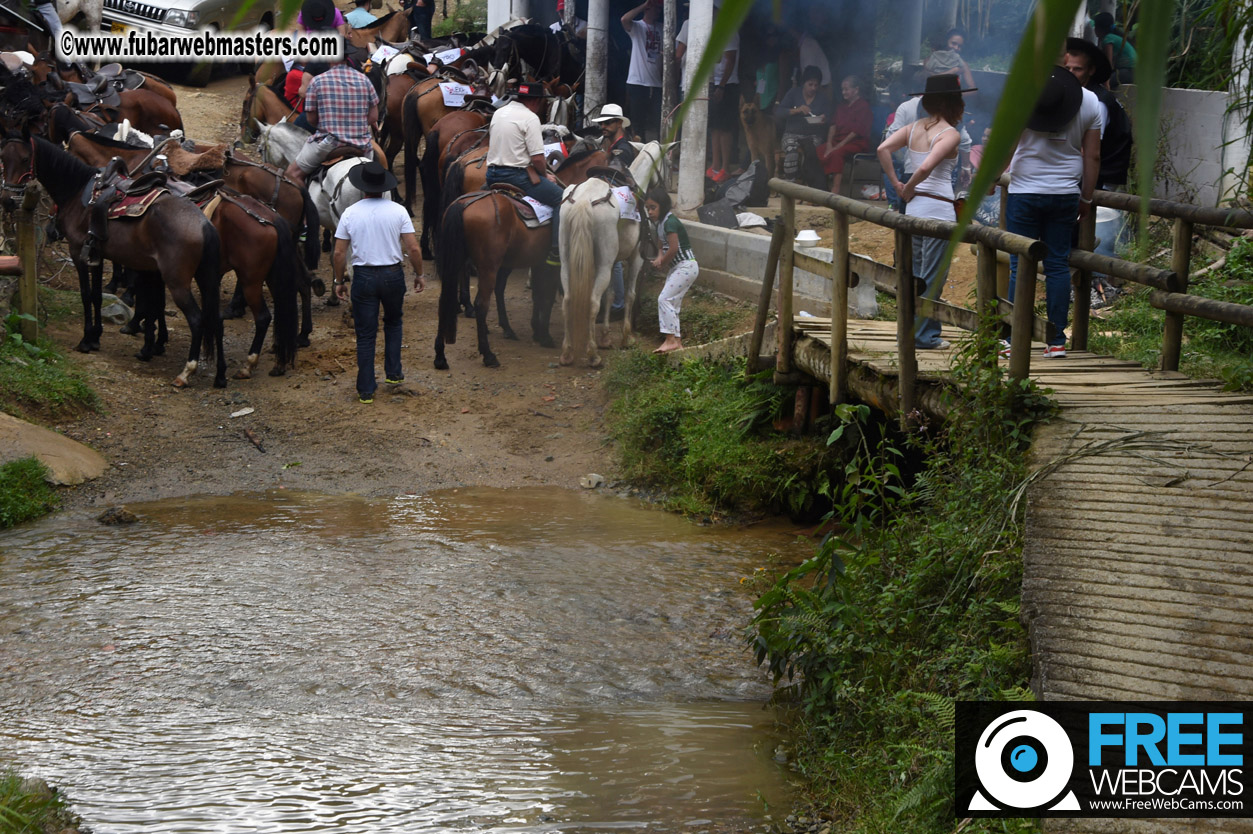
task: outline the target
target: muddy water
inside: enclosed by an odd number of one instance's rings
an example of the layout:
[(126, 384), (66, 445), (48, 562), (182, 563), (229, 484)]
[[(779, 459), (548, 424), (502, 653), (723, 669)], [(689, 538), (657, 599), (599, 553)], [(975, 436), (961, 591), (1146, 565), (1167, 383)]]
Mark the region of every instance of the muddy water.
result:
[(780, 740), (763, 702), (770, 689), (745, 652), (740, 630), (752, 610), (740, 582), (774, 552), (795, 555), (794, 531), (786, 529), (708, 530), (631, 502), (581, 491), (475, 489), (383, 500), (283, 492), (133, 505), (142, 521), (129, 527), (104, 527), (87, 517), (62, 516), (0, 535), (0, 757), (63, 787), (98, 834), (139, 831), (473, 831), (754, 830), (788, 800), (787, 774), (773, 757)]

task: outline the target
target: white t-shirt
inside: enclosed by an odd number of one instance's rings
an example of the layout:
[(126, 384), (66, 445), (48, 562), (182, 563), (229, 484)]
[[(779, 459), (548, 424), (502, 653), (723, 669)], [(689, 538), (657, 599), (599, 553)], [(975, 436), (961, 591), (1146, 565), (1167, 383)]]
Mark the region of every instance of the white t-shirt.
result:
[(1085, 88), (1079, 113), (1063, 130), (1056, 133), (1044, 133), (1028, 129), (1024, 130), (1009, 168), (1010, 177), (1009, 194), (1080, 194), (1083, 169), (1083, 137), (1088, 130), (1101, 130), (1100, 104), (1095, 94)]
[[(722, 69), (726, 52), (735, 52), (735, 59), (732, 65), (726, 84), (738, 84), (740, 80), (738, 74), (740, 39), (737, 31), (733, 37), (723, 55), (723, 61), (719, 61), (715, 66), (712, 76), (712, 84), (717, 85), (722, 83)], [(688, 40), (688, 27), (689, 21), (685, 20), (676, 36), (676, 43), (687, 45)], [(686, 94), (687, 86), (687, 80), (684, 72), (686, 61), (686, 54), (680, 68), (680, 84), (682, 91)]]
[[(897, 107), (892, 124), (886, 129), (886, 136), (890, 136), (902, 128), (915, 122), (926, 113), (921, 106), (921, 96), (908, 99)], [(973, 144), (964, 124), (958, 128), (960, 136), (958, 150), (960, 155), (969, 155)], [(912, 161), (908, 155), (907, 145), (893, 154), (896, 158), (903, 161), (905, 173), (912, 174), (914, 170)]]
[(385, 197), (364, 199), (348, 207), (342, 215), (335, 232), (336, 239), (349, 240), (352, 252), (350, 263), (354, 266), (387, 266), (401, 264), (403, 257), (400, 240), (401, 233), (415, 233), (411, 218), (402, 205)]
[(662, 66), (661, 43), (663, 33), (661, 25), (650, 25), (639, 19), (631, 21), (630, 36), (632, 46), (627, 83), (640, 86), (662, 87)]
[(818, 42), (810, 35), (806, 33), (800, 36), (798, 44), (798, 61), (797, 74), (798, 80), (801, 72), (808, 66), (816, 66), (821, 70), (822, 76), (820, 84), (825, 87), (831, 85), (831, 77), (828, 59)]
[(539, 118), (525, 105), (518, 101), (513, 101), (496, 111), (492, 117), (489, 130), (489, 147), (487, 155), (487, 164), (514, 168), (525, 168), (531, 166), (531, 157), (543, 154), (544, 146)]

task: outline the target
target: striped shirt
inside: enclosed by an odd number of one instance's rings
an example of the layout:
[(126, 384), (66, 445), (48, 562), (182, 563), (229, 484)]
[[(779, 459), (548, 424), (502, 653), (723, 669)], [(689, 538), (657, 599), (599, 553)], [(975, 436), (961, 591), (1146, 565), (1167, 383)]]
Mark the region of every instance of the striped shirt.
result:
[(658, 226), (659, 237), (663, 250), (667, 249), (668, 236), (671, 232), (677, 235), (678, 252), (672, 262), (672, 266), (681, 262), (695, 259), (686, 230), (680, 220), (672, 213), (668, 213)]
[(305, 98), (305, 112), (314, 111), (317, 115), (317, 126), (311, 142), (330, 135), (343, 144), (356, 146), (368, 152), (371, 147), (371, 132), (368, 116), (370, 109), (378, 104), (378, 98), (370, 82), (364, 74), (340, 62), (314, 78), (308, 89)]

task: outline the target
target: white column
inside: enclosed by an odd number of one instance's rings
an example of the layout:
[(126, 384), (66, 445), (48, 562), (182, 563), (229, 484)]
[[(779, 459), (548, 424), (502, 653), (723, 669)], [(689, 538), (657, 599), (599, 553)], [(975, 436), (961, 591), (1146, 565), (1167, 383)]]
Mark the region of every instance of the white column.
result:
[(669, 134), (670, 121), (667, 117), (677, 104), (677, 68), (675, 64), (675, 39), (677, 35), (677, 0), (664, 0), (663, 9), (663, 33), (662, 52), (663, 70), (661, 104), (662, 117), (661, 126), (661, 139), (664, 140)]
[(1072, 37), (1081, 39), (1085, 37), (1085, 31), (1089, 18), (1086, 8), (1086, 4), (1081, 3), (1079, 8), (1077, 9), (1075, 19), (1073, 20), (1068, 35)]
[(924, 0), (902, 0), (903, 25), (902, 35), (904, 39), (903, 50), (903, 66), (921, 65), (921, 52), (923, 13)]
[(488, 14), (487, 27), (489, 32), (507, 23), (512, 19), (529, 17), (530, 0), (488, 0)]
[[(704, 177), (708, 131), (707, 83), (699, 87), (689, 84), (688, 96), (695, 98), (687, 112), (683, 125), (677, 202), (680, 210), (691, 211), (704, 203)], [(691, 11), (688, 23), (688, 39), (684, 62), (683, 78), (692, 79), (708, 43), (713, 21), (713, 0), (694, 0), (691, 5)]]
[(608, 0), (590, 0), (586, 54), (586, 77), (584, 113), (593, 116), (607, 100), (607, 76), (609, 8)]
[(1253, 76), (1247, 63), (1246, 50), (1248, 46), (1247, 32), (1241, 31), (1233, 50), (1231, 79), (1228, 92), (1228, 101), (1236, 105), (1223, 116), (1220, 152), (1223, 174), (1220, 184), (1220, 202), (1227, 202), (1237, 194), (1243, 195), (1249, 193), (1251, 139), (1248, 128), (1249, 108), (1247, 104), (1250, 91), (1253, 87)]

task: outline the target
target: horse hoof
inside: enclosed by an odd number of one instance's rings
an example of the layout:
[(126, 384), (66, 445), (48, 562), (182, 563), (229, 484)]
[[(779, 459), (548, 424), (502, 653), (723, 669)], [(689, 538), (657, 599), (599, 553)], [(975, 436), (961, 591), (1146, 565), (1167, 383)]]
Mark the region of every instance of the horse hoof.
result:
[(483, 355), (483, 363), (485, 367), (500, 367), (500, 364), (495, 354), (490, 353)]
[(243, 309), (232, 306), (228, 306), (223, 311), (221, 316), (222, 320), (229, 320), (242, 317), (244, 313)]
[(93, 341), (88, 344), (89, 351), (100, 351), (100, 343), (97, 341)]
[(603, 359), (598, 356), (588, 360), (588, 364), (590, 368), (594, 369), (599, 368), (603, 365)]
[(476, 314), (475, 310), (473, 306), (464, 306), (464, 317), (471, 319), (476, 318)]
[(215, 377), (213, 384), (213, 387), (216, 388), (223, 389), (227, 387), (227, 382), (225, 376)]
[(81, 341), (75, 346), (75, 350), (82, 353), (90, 353), (92, 349), (89, 343), (85, 341)]
[(550, 335), (545, 334), (535, 338), (534, 341), (541, 346), (545, 348), (555, 348), (555, 343)]
[(573, 356), (565, 353), (563, 353), (559, 359), (559, 364), (563, 366), (568, 366), (573, 364)]
[(503, 335), (505, 339), (514, 341), (518, 341), (518, 337), (514, 331), (507, 329), (503, 331)]
[(275, 366), (267, 374), (272, 377), (284, 376), (286, 372), (286, 368)]
[(302, 336), (298, 336), (296, 343), (298, 347), (306, 348), (311, 346), (311, 343), (308, 337), (304, 335), (300, 335)]
[(165, 354), (165, 350), (164, 346), (157, 346), (152, 349), (152, 355), (157, 356), (162, 356)]
[(446, 359), (442, 358), (437, 358), (434, 362), (434, 367), (438, 370), (449, 370), (449, 364)]
[(140, 332), (140, 328), (136, 325), (128, 323), (119, 329), (119, 333), (126, 335), (136, 335)]
[(151, 359), (153, 354), (141, 351), (134, 355), (137, 360), (143, 362), (149, 362)]
[(185, 378), (181, 377), (177, 377), (173, 380), (172, 385), (176, 388), (183, 389), (188, 387), (188, 382)]
[(324, 306), (331, 307), (335, 307), (340, 306), (340, 302), (339, 298), (335, 295), (330, 295), (327, 299)]
[(311, 282), (311, 289), (316, 296), (321, 297), (325, 294), (326, 289), (324, 280), (320, 278), (314, 278)]
[(234, 379), (240, 380), (244, 380), (251, 379), (251, 373), (245, 369), (241, 369), (236, 372), (233, 376)]

